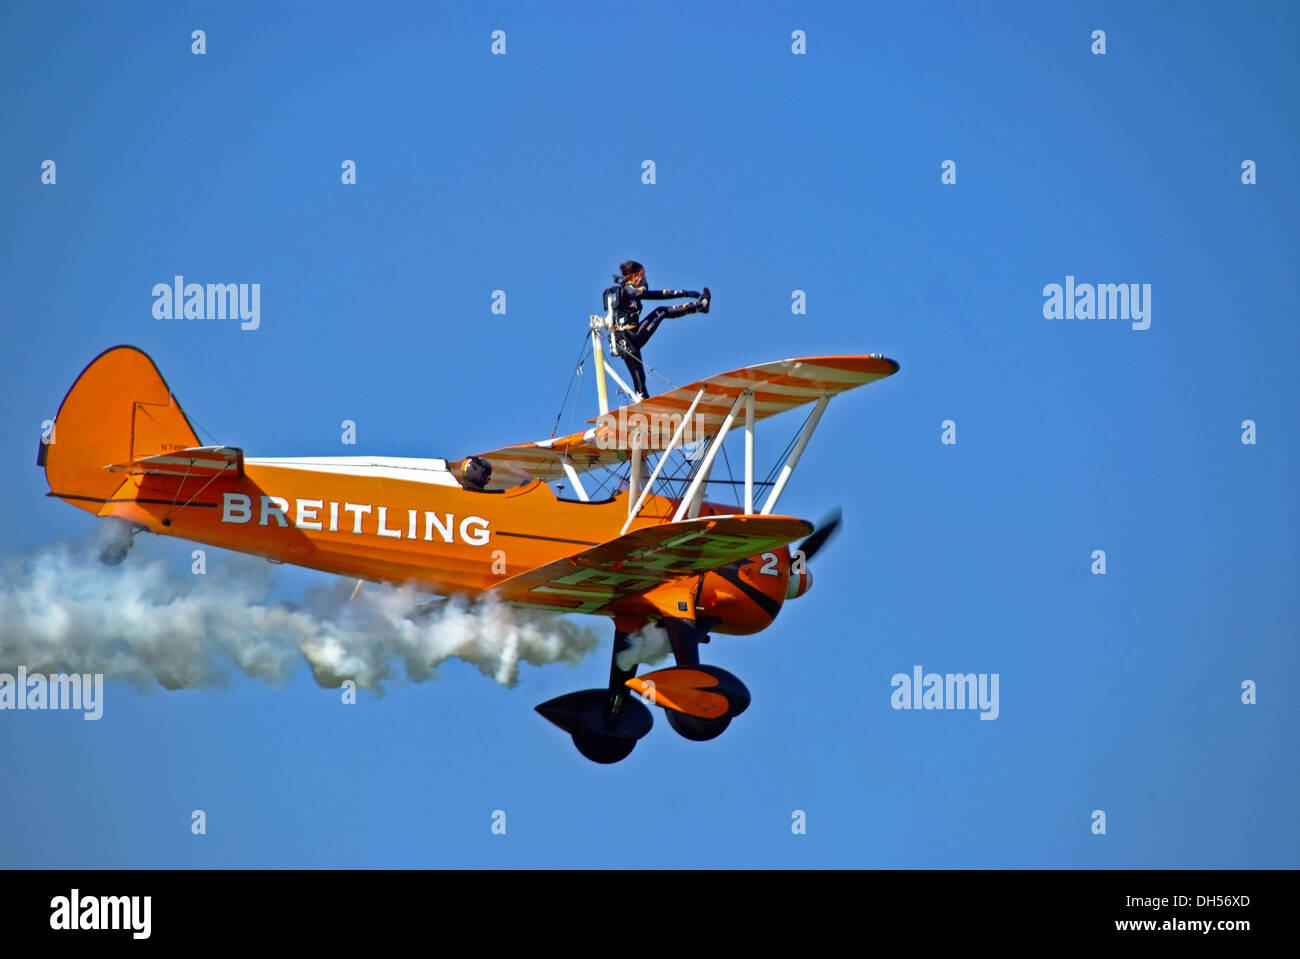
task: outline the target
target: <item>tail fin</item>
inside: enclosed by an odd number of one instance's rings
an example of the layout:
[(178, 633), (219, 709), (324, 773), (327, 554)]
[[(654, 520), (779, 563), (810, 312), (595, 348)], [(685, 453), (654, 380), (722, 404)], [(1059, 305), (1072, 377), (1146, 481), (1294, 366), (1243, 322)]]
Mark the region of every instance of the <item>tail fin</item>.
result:
[(127, 479), (105, 467), (148, 456), (199, 446), (199, 439), (149, 355), (131, 346), (117, 346), (102, 353), (85, 368), (66, 395), (56, 417), (48, 444), (43, 440), (37, 463), (45, 468), (51, 494), (96, 514), (104, 504)]

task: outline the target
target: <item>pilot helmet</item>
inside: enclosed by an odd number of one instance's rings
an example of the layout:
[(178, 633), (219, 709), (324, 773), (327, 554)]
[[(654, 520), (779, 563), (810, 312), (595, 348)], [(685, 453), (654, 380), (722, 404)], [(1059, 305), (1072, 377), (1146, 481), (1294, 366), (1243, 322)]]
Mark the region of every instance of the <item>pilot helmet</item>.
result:
[(492, 471), (491, 465), (483, 458), (475, 456), (466, 459), (462, 466), (462, 474), (465, 480), (469, 485), (479, 488), (485, 487), (490, 479)]

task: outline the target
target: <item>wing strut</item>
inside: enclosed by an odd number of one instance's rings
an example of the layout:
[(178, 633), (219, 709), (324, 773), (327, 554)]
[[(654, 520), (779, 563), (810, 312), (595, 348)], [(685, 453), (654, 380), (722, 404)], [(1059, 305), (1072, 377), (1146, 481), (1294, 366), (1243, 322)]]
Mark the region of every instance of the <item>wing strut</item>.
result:
[(684, 519), (694, 500), (706, 481), (717, 454), (739, 411), (744, 404), (747, 397), (752, 396), (752, 391), (746, 390), (739, 393), (722, 423), (683, 499), (674, 515), (673, 522), (680, 522)]
[(761, 510), (761, 515), (770, 515), (794, 470), (824, 411), (829, 402), (830, 394), (823, 394), (819, 399), (808, 421), (801, 432), (797, 442), (781, 471), (779, 478), (770, 493)]
[(745, 405), (745, 468), (744, 491), (744, 515), (752, 515), (754, 511), (753, 497), (754, 477), (754, 397), (752, 391), (747, 394)]
[(639, 498), (640, 481), (643, 463), (642, 438), (642, 431), (636, 430), (628, 438), (631, 461), (628, 492), (629, 514), (634, 500)]
[(568, 458), (565, 458), (562, 462), (562, 467), (566, 475), (572, 484), (581, 502), (589, 502), (589, 496), (584, 487), (577, 472)]
[(690, 424), (697, 408), (706, 393), (706, 388), (700, 388), (674, 433), (667, 447), (660, 456), (649, 478), (643, 487), (619, 535), (626, 534), (633, 520), (639, 513), (663, 467), (667, 462), (672, 451), (678, 447), (688, 424)]

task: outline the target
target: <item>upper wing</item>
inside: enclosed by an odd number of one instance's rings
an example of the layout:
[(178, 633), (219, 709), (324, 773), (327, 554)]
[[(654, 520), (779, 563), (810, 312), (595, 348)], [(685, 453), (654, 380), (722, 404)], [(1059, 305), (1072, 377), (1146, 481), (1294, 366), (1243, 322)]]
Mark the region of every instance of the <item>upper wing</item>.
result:
[(202, 478), (226, 474), (241, 477), (244, 473), (244, 460), (243, 451), (237, 448), (213, 446), (188, 448), (135, 459), (106, 466), (109, 471), (129, 473), (135, 475), (161, 475)]
[(504, 580), (492, 590), (508, 601), (570, 612), (598, 613), (617, 599), (639, 594), (670, 580), (723, 567), (732, 562), (787, 544), (812, 532), (812, 525), (801, 519), (776, 516), (738, 515), (700, 518), (641, 528), (566, 558), (560, 559)]
[[(635, 424), (634, 416), (642, 414), (650, 424), (658, 421), (654, 417), (682, 417), (700, 391), (706, 392), (696, 409), (697, 427), (706, 435), (715, 433), (737, 397), (744, 390), (754, 391), (754, 420), (763, 419), (893, 374), (899, 367), (895, 361), (876, 355), (857, 355), (788, 359), (747, 367), (714, 376), (628, 406), (609, 418)], [(534, 477), (548, 482), (563, 477), (566, 460), (577, 473), (626, 462), (629, 453), (610, 432), (606, 416), (588, 420), (597, 426), (568, 436), (510, 446), (480, 455), (493, 465), (492, 488), (504, 488)], [(648, 445), (648, 450), (667, 446), (671, 433)]]

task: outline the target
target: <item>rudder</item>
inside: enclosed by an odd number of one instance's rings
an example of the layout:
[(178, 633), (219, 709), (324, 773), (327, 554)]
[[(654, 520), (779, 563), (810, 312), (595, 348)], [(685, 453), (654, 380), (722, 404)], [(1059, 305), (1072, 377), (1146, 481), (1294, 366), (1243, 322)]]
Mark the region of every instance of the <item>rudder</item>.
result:
[(198, 437), (149, 355), (132, 346), (116, 346), (100, 354), (81, 373), (65, 397), (56, 416), (50, 442), (42, 442), (37, 464), (44, 466), (51, 493), (93, 513), (99, 513), (103, 504), (124, 483), (123, 475), (107, 471), (107, 466), (155, 454), (199, 446)]

